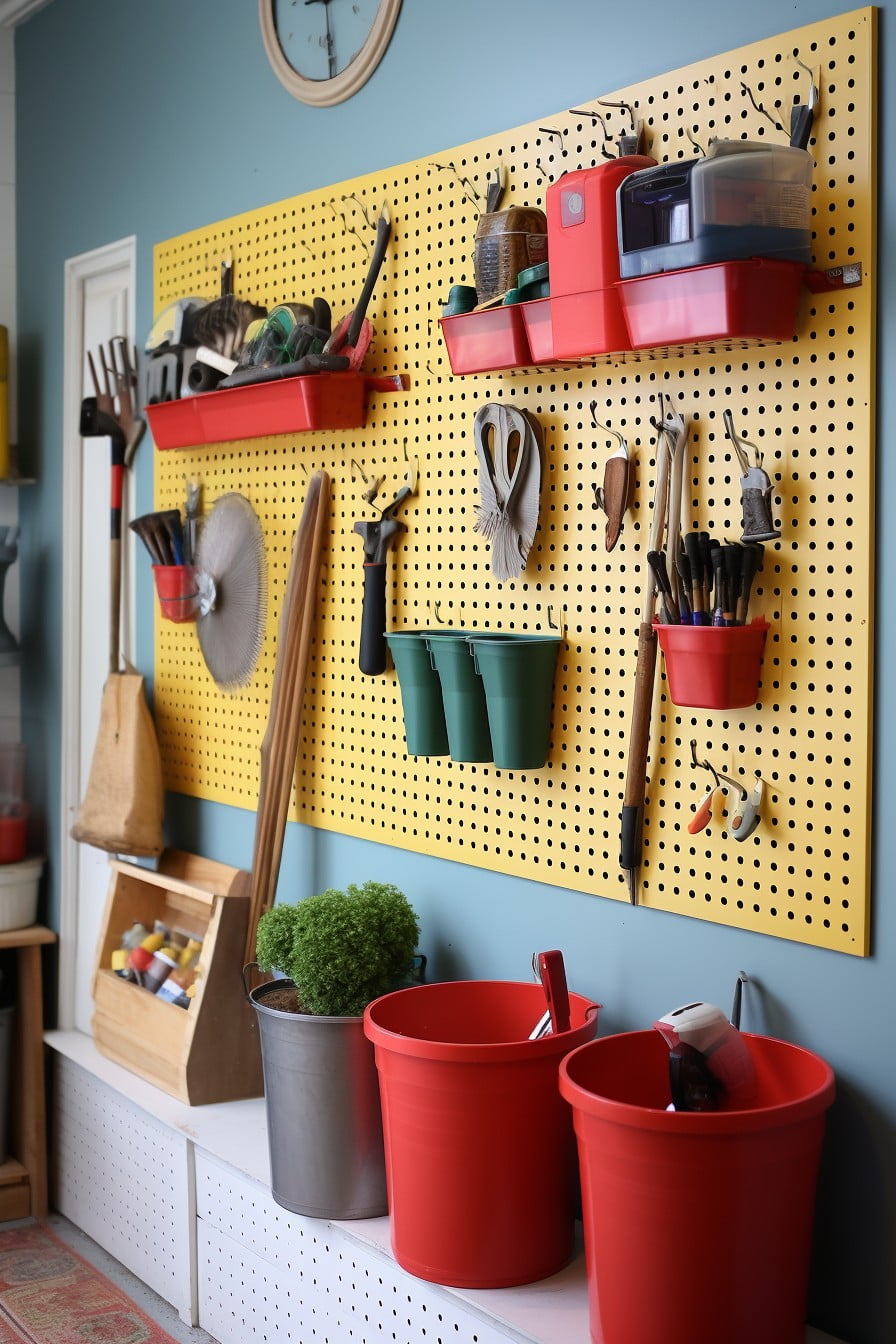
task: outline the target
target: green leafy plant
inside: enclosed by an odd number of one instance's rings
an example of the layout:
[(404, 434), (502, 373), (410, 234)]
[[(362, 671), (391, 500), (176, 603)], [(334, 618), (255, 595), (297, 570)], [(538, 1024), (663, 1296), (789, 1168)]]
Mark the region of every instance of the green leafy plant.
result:
[(392, 885), (369, 880), (360, 886), (349, 884), (346, 890), (330, 889), (292, 905), (278, 904), (260, 918), (256, 938), (256, 957), (261, 970), (278, 970), (295, 982), (301, 1012), (324, 1016), (357, 1016), (375, 998), (398, 987), (409, 972), (419, 936), (418, 918), (403, 893)]

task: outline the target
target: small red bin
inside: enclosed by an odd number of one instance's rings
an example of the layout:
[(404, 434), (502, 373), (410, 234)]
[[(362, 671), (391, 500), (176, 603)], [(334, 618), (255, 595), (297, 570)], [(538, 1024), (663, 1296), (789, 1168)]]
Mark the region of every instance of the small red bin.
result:
[(196, 620), (199, 609), (199, 594), (195, 569), (189, 565), (178, 565), (164, 566), (154, 565), (152, 567), (162, 615), (167, 619), (176, 623), (186, 623)]
[(439, 319), (445, 341), (452, 370), (455, 375), (470, 373), (486, 372), (528, 366), (532, 361), (522, 315), (518, 304), (509, 304)]
[(758, 618), (747, 625), (728, 627), (677, 625), (655, 623), (654, 627), (664, 656), (671, 700), (677, 706), (708, 709), (730, 709), (751, 707), (757, 701), (762, 659), (768, 627), (764, 619)]
[(535, 363), (546, 363), (552, 361), (554, 357), (551, 298), (544, 298), (525, 302), (519, 305), (525, 329), (531, 360)]

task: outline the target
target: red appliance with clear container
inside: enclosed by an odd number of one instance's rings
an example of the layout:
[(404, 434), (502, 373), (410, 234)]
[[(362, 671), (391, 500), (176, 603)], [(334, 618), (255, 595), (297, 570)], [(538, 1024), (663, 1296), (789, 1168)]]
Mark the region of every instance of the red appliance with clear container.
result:
[(652, 158), (642, 155), (627, 155), (598, 165), (566, 174), (548, 188), (546, 196), (553, 357), (561, 360), (628, 350), (631, 346), (617, 288), (620, 278), (616, 194), (621, 183), (634, 171), (656, 166)]

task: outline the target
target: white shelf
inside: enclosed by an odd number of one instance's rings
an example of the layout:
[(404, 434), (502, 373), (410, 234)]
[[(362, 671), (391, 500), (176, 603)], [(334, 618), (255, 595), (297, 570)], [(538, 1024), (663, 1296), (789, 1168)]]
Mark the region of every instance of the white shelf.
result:
[[(101, 1055), (91, 1038), (79, 1032), (52, 1031), (45, 1034), (46, 1044), (162, 1124), (183, 1136), (212, 1157), (266, 1187), (270, 1182), (264, 1098), (191, 1107), (176, 1100)], [(540, 1344), (572, 1344), (589, 1340), (587, 1286), (583, 1253), (580, 1248), (570, 1265), (549, 1279), (516, 1288), (481, 1291), (441, 1289), (483, 1319), (495, 1323), (513, 1338)], [(393, 1261), (388, 1218), (331, 1223), (341, 1234)], [(845, 1344), (812, 1327), (807, 1328), (805, 1344)]]

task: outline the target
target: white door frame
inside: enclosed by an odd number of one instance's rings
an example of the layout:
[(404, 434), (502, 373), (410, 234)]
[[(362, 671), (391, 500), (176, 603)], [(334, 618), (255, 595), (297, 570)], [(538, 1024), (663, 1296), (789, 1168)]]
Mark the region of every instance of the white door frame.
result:
[[(64, 327), (63, 484), (62, 605), (62, 709), (60, 781), (61, 791), (59, 865), (59, 1027), (64, 1030), (74, 1028), (74, 1011), (79, 897), (78, 843), (69, 836), (70, 825), (80, 803), (81, 771), (80, 710), (81, 703), (80, 644), (81, 635), (82, 443), (79, 431), (80, 404), (83, 396), (85, 359), (83, 329), (85, 287), (88, 281), (112, 270), (126, 270), (129, 295), (134, 296), (136, 280), (136, 236), (131, 236), (65, 261)], [(133, 646), (123, 622), (122, 637), (126, 649)], [(132, 331), (112, 334), (124, 334), (133, 342)], [(133, 301), (128, 307), (133, 323)]]

